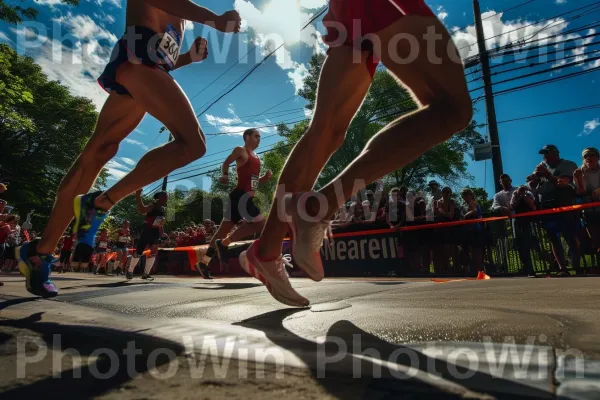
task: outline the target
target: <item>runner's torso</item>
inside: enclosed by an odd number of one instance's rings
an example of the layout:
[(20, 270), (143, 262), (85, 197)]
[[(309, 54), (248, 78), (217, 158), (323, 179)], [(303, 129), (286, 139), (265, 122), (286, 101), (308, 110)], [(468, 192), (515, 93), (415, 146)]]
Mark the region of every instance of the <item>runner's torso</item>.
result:
[(157, 204), (154, 204), (153, 210), (146, 214), (145, 228), (150, 229), (159, 229), (162, 233), (162, 227), (165, 221), (165, 208)]
[(122, 243), (124, 244), (129, 242), (130, 240), (130, 233), (129, 229), (121, 229), (120, 231), (119, 229), (117, 240), (118, 243)]
[(259, 157), (253, 152), (244, 148), (246, 155), (237, 161), (237, 171), (238, 181), (237, 188), (242, 190), (250, 194), (250, 196), (254, 196), (255, 191), (257, 190), (261, 164)]
[(185, 27), (185, 20), (166, 13), (159, 9), (150, 5), (145, 0), (127, 0), (126, 22), (126, 26), (142, 26), (159, 33), (164, 33), (168, 25), (171, 24), (179, 34), (181, 38)]

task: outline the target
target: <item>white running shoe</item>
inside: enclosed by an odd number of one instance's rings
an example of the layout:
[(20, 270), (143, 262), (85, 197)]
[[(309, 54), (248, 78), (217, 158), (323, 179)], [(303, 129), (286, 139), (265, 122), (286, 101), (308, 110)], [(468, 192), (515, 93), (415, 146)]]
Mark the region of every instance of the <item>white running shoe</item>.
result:
[(286, 305), (296, 307), (307, 307), (311, 302), (302, 296), (294, 290), (290, 282), (283, 257), (277, 259), (272, 261), (265, 261), (259, 260), (256, 254), (257, 248), (257, 242), (253, 242), (249, 249), (240, 254), (239, 259), (241, 266), (249, 275), (261, 281), (267, 288), (270, 294), (278, 301)]
[[(300, 210), (299, 206), (300, 200), (311, 195), (311, 193), (287, 195), (284, 200), (286, 214), (291, 217), (291, 222), (289, 223), (292, 242), (292, 257), (295, 263), (301, 269), (313, 280), (319, 282), (324, 278), (324, 270), (320, 253), (324, 240), (328, 241), (332, 238), (331, 231), (331, 223), (326, 221), (318, 221), (314, 222), (306, 221), (300, 216)], [(305, 210), (303, 210), (305, 217), (306, 215)]]

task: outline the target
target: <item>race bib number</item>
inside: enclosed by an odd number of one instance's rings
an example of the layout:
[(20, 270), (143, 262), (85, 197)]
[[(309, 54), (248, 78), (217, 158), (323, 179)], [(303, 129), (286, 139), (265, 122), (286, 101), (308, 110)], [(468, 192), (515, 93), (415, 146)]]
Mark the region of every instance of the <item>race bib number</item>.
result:
[(104, 249), (108, 247), (108, 243), (106, 242), (99, 242), (99, 246), (97, 247)]
[(156, 217), (153, 224), (153, 227), (161, 227), (163, 226), (165, 222), (165, 218), (163, 217)]
[(158, 51), (163, 58), (167, 63), (172, 71), (175, 67), (180, 51), (180, 37), (178, 33), (170, 23), (167, 27), (167, 30), (163, 36), (161, 41), (159, 45)]
[(254, 191), (258, 189), (259, 183), (259, 177), (255, 175), (252, 175), (251, 180), (251, 187), (252, 191)]
[(129, 241), (129, 237), (125, 236), (121, 236), (120, 238), (119, 236), (119, 242), (122, 243), (127, 243)]

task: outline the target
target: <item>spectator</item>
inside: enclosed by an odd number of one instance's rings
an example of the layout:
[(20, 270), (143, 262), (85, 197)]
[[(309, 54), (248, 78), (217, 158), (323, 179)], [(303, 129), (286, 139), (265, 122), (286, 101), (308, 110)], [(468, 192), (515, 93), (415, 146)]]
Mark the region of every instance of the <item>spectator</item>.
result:
[(443, 196), (442, 190), (440, 190), (440, 186), (438, 182), (434, 180), (433, 180), (428, 183), (429, 190), (431, 193), (431, 202), (440, 200)]
[[(463, 227), (463, 236), (462, 240), (463, 250), (465, 258), (471, 258), (467, 264), (469, 269), (467, 272), (471, 274), (479, 271), (483, 271), (483, 249), (485, 241), (483, 228), (480, 223), (471, 223)], [(463, 189), (461, 196), (465, 204), (464, 220), (475, 220), (483, 218), (481, 208), (476, 199), (471, 189)]]
[(408, 191), (407, 187), (402, 187), (399, 189), (394, 187), (391, 191), (391, 199), (388, 203), (386, 214), (386, 220), (389, 226), (392, 228), (403, 225), (406, 221), (406, 207), (407, 203), (406, 198)]
[(581, 168), (575, 170), (574, 175), (574, 180), (578, 195), (584, 196), (588, 198), (588, 200), (600, 200), (600, 193), (595, 193), (600, 187), (600, 180), (599, 153), (596, 148), (585, 148), (582, 153), (583, 163)]
[[(524, 267), (524, 273), (531, 277), (535, 276), (531, 256), (531, 249), (534, 248), (541, 253), (539, 245), (532, 232), (532, 218), (522, 217), (524, 218), (515, 218), (513, 224), (513, 235), (515, 239), (515, 246), (519, 254), (520, 259)], [(535, 197), (527, 186), (521, 186), (514, 191), (510, 204), (510, 209), (517, 215), (534, 211), (536, 210)]]
[(577, 165), (572, 161), (567, 160), (560, 158), (560, 154), (558, 148), (553, 145), (545, 145), (539, 152), (543, 157), (543, 162), (537, 166), (534, 172), (528, 179), (530, 188), (538, 195), (543, 208), (551, 208), (571, 205), (575, 191), (572, 183), (574, 174), (577, 169)]
[[(529, 186), (537, 192), (542, 209), (568, 206), (572, 205), (575, 194), (575, 188), (573, 184), (573, 179), (577, 166), (574, 162), (562, 159), (557, 147), (553, 145), (546, 145), (539, 152), (544, 157), (544, 162), (536, 167), (534, 174), (530, 176)], [(566, 271), (567, 266), (561, 239), (561, 235), (568, 244), (571, 261), (576, 270), (580, 273), (580, 261), (579, 244), (577, 236), (580, 225), (579, 215), (573, 212), (557, 213), (543, 218), (543, 226), (549, 237), (555, 257), (559, 265), (561, 275), (569, 275)]]
[[(450, 257), (452, 256), (456, 264), (458, 260), (456, 253), (456, 238), (459, 233), (456, 227), (447, 227), (434, 230), (434, 248), (436, 272), (450, 272)], [(452, 189), (445, 186), (442, 190), (442, 198), (434, 203), (435, 222), (450, 222), (457, 219), (456, 206), (455, 201), (451, 198), (452, 194)]]
[[(597, 148), (587, 148), (582, 151), (583, 164), (580, 169), (577, 169), (574, 174), (574, 178), (577, 194), (584, 197), (584, 201), (588, 202), (592, 201), (596, 202), (600, 201), (600, 177), (599, 154)], [(588, 235), (591, 240), (592, 251), (595, 253), (600, 251), (600, 208), (584, 209), (584, 217), (588, 231)]]
[[(7, 256), (5, 258), (5, 253), (9, 253), (10, 249), (8, 241), (9, 237), (15, 233), (15, 228), (18, 222), (18, 217), (12, 215), (8, 216), (4, 222), (0, 222), (0, 259), (4, 265), (5, 260), (13, 260)], [(13, 251), (14, 254), (14, 248)]]
[(508, 174), (502, 174), (499, 179), (503, 190), (495, 194), (493, 199), (492, 210), (499, 214), (503, 216), (510, 217), (513, 215), (513, 211), (511, 208), (511, 201), (516, 188), (512, 187), (512, 180)]

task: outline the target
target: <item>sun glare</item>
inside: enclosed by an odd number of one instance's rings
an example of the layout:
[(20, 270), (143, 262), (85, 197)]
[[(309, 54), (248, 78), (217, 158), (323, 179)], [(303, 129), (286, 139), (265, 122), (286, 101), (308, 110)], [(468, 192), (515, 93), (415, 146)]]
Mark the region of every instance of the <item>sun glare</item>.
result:
[(275, 29), (273, 33), (281, 35), (284, 41), (288, 44), (292, 44), (300, 40), (301, 29), (303, 22), (303, 18), (307, 18), (306, 14), (302, 13), (298, 4), (297, 0), (272, 0), (266, 7), (264, 10), (264, 17), (270, 21)]

